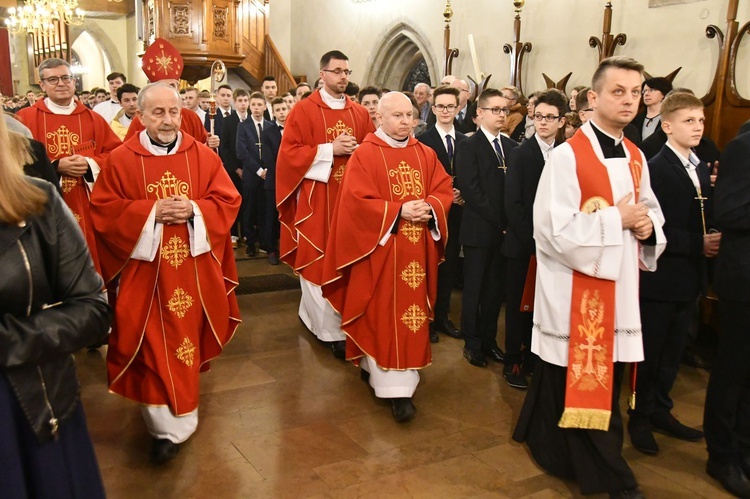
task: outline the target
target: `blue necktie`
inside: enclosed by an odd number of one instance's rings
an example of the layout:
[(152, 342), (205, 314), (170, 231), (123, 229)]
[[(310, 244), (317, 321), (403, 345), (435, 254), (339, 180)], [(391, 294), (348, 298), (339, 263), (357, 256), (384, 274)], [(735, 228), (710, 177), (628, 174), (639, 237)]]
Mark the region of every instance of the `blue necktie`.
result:
[(504, 156), (501, 148), (499, 143), (499, 139), (496, 137), (493, 141), (494, 148), (499, 162), (499, 164), (498, 168), (503, 168), (501, 169), (505, 170)]

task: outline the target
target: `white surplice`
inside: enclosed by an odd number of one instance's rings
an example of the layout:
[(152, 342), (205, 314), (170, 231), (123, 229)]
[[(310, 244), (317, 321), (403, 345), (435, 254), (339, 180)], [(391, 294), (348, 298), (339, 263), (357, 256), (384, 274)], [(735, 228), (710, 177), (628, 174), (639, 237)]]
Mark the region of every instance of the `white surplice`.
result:
[[(643, 360), (642, 336), (639, 305), (639, 269), (655, 271), (657, 259), (664, 249), (666, 241), (662, 228), (664, 220), (660, 207), (650, 185), (650, 178), (645, 157), (640, 153), (640, 161), (643, 167), (640, 188), (640, 200), (648, 206), (656, 237), (656, 246), (641, 245), (630, 230), (623, 230), (619, 211), (615, 205), (588, 215), (580, 211), (581, 194), (576, 171), (576, 159), (570, 144), (562, 144), (553, 151), (540, 179), (533, 210), (537, 263), (536, 291), (534, 305), (534, 319), (531, 350), (545, 361), (560, 366), (568, 365), (573, 270), (603, 279), (615, 280), (616, 286), (615, 336), (613, 358), (614, 362), (637, 362)], [(630, 154), (625, 147), (626, 158), (605, 159), (591, 123), (586, 123), (580, 128), (591, 142), (597, 157), (607, 168), (615, 204), (626, 195), (635, 192), (629, 166)]]

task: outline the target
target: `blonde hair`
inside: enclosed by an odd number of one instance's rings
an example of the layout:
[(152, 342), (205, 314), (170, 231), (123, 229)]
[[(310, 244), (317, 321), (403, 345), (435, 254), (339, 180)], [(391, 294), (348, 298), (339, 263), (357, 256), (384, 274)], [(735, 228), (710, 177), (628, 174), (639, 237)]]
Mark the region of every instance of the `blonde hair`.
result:
[(0, 222), (10, 224), (23, 222), (28, 216), (42, 213), (47, 201), (47, 193), (42, 189), (34, 185), (25, 177), (23, 168), (24, 164), (30, 163), (31, 156), (28, 150), (28, 140), (18, 134), (8, 132), (4, 117), (0, 117), (0, 151), (7, 151), (11, 153), (0, 155), (0, 203)]

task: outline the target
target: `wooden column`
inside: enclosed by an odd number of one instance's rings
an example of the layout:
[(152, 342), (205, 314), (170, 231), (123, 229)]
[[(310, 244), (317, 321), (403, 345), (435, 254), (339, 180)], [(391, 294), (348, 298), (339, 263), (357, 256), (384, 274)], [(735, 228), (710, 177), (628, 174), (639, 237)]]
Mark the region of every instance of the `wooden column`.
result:
[(509, 83), (518, 88), (523, 95), (521, 75), (523, 60), (523, 56), (527, 53), (531, 52), (533, 45), (529, 42), (520, 42), (521, 21), (520, 16), (521, 10), (526, 0), (514, 0), (515, 9), (514, 30), (514, 42), (511, 44), (504, 44), (503, 49), (504, 53), (511, 55), (510, 74)]

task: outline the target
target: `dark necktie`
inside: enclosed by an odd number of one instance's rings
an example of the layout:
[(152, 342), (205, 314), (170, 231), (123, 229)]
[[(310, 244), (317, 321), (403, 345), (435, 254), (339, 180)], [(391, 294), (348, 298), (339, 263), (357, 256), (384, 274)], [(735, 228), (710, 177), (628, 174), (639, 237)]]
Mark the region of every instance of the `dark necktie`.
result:
[(453, 141), (452, 137), (450, 135), (446, 135), (447, 151), (451, 174), (453, 170), (453, 158), (454, 154)]
[(230, 114), (228, 111), (224, 111), (223, 117), (224, 116), (226, 119)]
[(259, 159), (262, 159), (262, 143), (261, 139), (262, 133), (262, 126), (259, 122), (257, 125), (258, 129), (258, 140), (257, 144), (258, 148)]
[(498, 168), (505, 170), (504, 156), (501, 148), (499, 142), (499, 138), (494, 138), (493, 143), (496, 155), (499, 162)]

